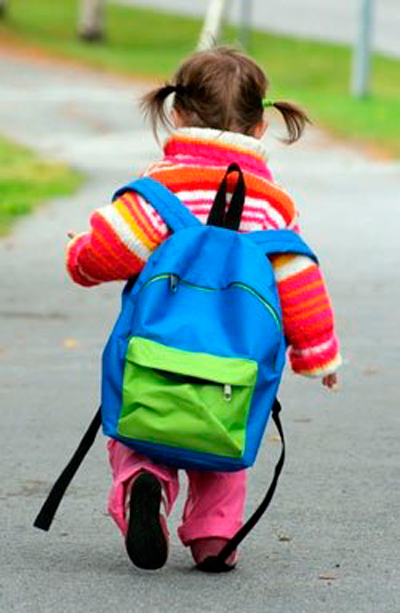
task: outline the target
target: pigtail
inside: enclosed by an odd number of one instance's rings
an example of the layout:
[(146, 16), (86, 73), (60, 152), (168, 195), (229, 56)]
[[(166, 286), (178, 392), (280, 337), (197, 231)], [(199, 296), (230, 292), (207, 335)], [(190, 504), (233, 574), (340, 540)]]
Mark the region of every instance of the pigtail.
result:
[(141, 98), (140, 105), (142, 111), (145, 116), (150, 118), (150, 122), (152, 126), (154, 134), (157, 139), (157, 130), (160, 124), (167, 129), (170, 125), (170, 123), (165, 107), (166, 100), (171, 94), (176, 92), (176, 87), (167, 83), (166, 85), (162, 86), (147, 93)]
[(226, 47), (217, 47), (209, 50), (194, 53), (180, 67), (169, 83), (153, 90), (143, 96), (141, 100), (141, 109), (145, 115), (149, 117), (156, 139), (158, 126), (162, 126), (168, 130), (173, 126), (170, 114), (170, 106), (166, 104), (167, 98), (173, 93), (173, 102), (172, 106), (180, 120), (180, 124), (189, 127), (208, 128), (236, 132), (252, 136), (263, 118), (263, 111), (271, 106), (281, 113), (287, 129), (287, 138), (283, 141), (290, 145), (300, 138), (309, 119), (305, 111), (295, 104), (283, 101), (275, 101), (264, 98), (269, 86), (268, 80), (262, 69), (250, 58), (234, 48)]
[(289, 102), (281, 101), (271, 103), (273, 107), (280, 112), (284, 120), (288, 134), (288, 138), (284, 139), (287, 144), (291, 144), (298, 140), (301, 137), (307, 123), (310, 124), (311, 122), (305, 111), (297, 105)]

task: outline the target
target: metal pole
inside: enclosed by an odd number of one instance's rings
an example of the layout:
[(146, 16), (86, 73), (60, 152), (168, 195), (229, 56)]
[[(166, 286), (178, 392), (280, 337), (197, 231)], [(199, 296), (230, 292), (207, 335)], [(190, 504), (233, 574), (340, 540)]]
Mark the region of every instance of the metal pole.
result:
[(210, 0), (207, 11), (203, 27), (198, 44), (197, 48), (199, 51), (208, 49), (218, 43), (219, 36), (226, 4), (226, 0)]
[(252, 0), (240, 0), (241, 4), (240, 9), (239, 37), (239, 41), (244, 49), (249, 50), (250, 44), (250, 33), (252, 10)]
[(367, 96), (369, 92), (369, 86), (371, 66), (372, 35), (373, 25), (373, 12), (374, 0), (360, 0), (361, 4), (360, 9), (360, 22), (358, 39), (353, 58), (352, 91), (353, 95), (358, 98), (363, 98)]

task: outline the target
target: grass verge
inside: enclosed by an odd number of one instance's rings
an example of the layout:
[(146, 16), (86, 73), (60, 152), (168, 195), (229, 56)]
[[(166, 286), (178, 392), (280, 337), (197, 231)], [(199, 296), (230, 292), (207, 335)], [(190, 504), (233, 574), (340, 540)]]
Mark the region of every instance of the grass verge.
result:
[[(284, 97), (295, 101), (306, 107), (315, 123), (321, 124), (338, 136), (349, 138), (360, 144), (377, 148), (390, 155), (400, 158), (400, 61), (375, 54), (373, 61), (372, 95), (364, 100), (354, 100), (349, 93), (351, 62), (351, 49), (344, 46), (299, 40), (294, 38), (253, 32), (251, 52), (266, 70), (272, 82), (271, 97)], [(76, 31), (78, 2), (74, 0), (58, 0), (54, 3), (47, 0), (12, 0), (8, 19), (0, 23), (0, 37), (26, 45), (37, 45), (59, 56), (81, 61), (100, 68), (135, 76), (165, 79), (173, 73), (181, 59), (193, 49), (201, 28), (199, 20), (147, 10), (108, 3), (106, 13), (106, 40), (104, 44), (84, 43), (77, 40)], [(236, 37), (236, 28), (226, 27), (224, 33), (225, 42), (233, 42)]]
[(76, 172), (67, 168), (64, 164), (43, 161), (39, 159), (28, 149), (12, 143), (0, 137), (0, 236), (4, 236), (10, 229), (13, 223), (22, 216), (31, 212), (35, 206), (48, 199), (73, 193), (81, 183), (82, 177)]

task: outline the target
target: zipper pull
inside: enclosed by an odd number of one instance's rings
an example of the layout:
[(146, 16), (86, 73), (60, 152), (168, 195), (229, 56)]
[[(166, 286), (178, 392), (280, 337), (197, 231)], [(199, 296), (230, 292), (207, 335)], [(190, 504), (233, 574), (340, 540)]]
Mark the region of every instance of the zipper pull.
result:
[(177, 275), (172, 274), (170, 277), (170, 290), (174, 293), (177, 291), (178, 287), (179, 279)]
[(224, 399), (229, 402), (230, 401), (232, 400), (232, 387), (230, 384), (226, 384), (225, 383), (223, 392), (224, 394)]

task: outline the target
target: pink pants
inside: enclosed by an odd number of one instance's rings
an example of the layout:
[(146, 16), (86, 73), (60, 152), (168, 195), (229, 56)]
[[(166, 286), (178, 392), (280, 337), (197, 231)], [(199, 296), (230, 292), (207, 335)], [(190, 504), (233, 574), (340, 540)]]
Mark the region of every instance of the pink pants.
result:
[[(242, 525), (246, 493), (246, 470), (231, 473), (188, 470), (187, 474), (189, 482), (188, 495), (184, 508), (182, 522), (178, 529), (178, 535), (184, 545), (188, 545), (194, 540), (208, 537), (231, 538)], [(127, 525), (125, 513), (128, 487), (139, 473), (146, 472), (153, 474), (162, 483), (164, 495), (166, 515), (170, 514), (179, 492), (178, 470), (162, 464), (157, 464), (111, 438), (107, 445), (113, 478), (113, 482), (108, 501), (108, 510), (124, 536), (127, 530)]]

